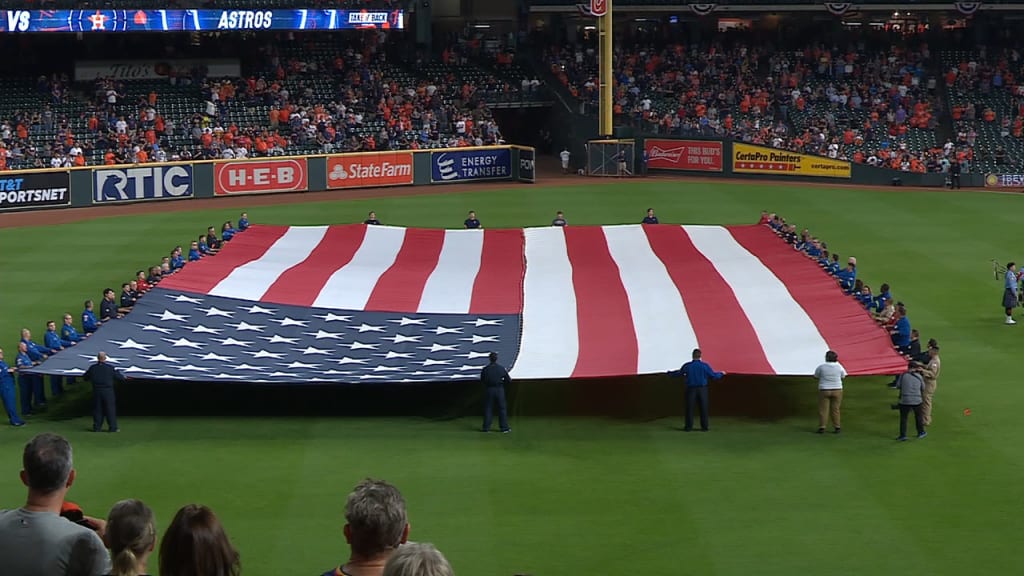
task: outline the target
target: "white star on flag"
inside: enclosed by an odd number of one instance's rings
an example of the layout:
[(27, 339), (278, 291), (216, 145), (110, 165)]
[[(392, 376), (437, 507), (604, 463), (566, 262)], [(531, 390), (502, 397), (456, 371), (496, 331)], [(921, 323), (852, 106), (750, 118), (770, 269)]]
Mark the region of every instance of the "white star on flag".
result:
[(355, 341), (347, 346), (352, 350), (359, 350), (363, 349), (372, 350), (376, 350), (379, 346), (376, 344), (365, 344)]
[(300, 352), (304, 355), (327, 355), (331, 353), (331, 350), (321, 349), (311, 346), (309, 346), (304, 349), (301, 348), (292, 350)]
[(363, 323), (358, 328), (358, 333), (371, 332), (385, 332), (386, 328), (382, 326), (376, 326), (370, 325)]
[(292, 369), (315, 369), (319, 367), (319, 364), (308, 364), (300, 361), (296, 361), (287, 365), (287, 368)]
[(137, 324), (144, 331), (154, 331), (159, 332), (165, 334), (170, 334), (174, 332), (174, 330), (168, 328), (160, 327), (151, 324), (147, 325)]
[(236, 324), (227, 324), (227, 326), (233, 327), (238, 331), (250, 331), (261, 332), (265, 330), (265, 326), (257, 325), (253, 325), (243, 321)]
[(170, 311), (165, 309), (162, 314), (151, 313), (148, 315), (159, 318), (162, 321), (167, 321), (171, 320), (183, 322), (187, 320), (188, 316), (184, 315), (176, 314)]
[(194, 333), (205, 334), (218, 334), (224, 330), (221, 329), (211, 328), (201, 325), (197, 325), (190, 330)]
[(329, 312), (325, 315), (321, 316), (315, 316), (313, 317), (321, 319), (326, 322), (339, 321), (346, 322), (351, 321), (352, 315), (337, 315)]
[(454, 351), (458, 349), (460, 345), (446, 345), (437, 343), (433, 343), (430, 347), (419, 347), (419, 349), (424, 350), (428, 350), (432, 353), (440, 352), (445, 351)]
[(232, 318), (234, 314), (234, 312), (219, 309), (211, 306), (210, 308), (206, 309), (198, 308), (198, 311), (205, 312), (207, 317), (219, 316), (223, 317)]
[(412, 358), (416, 356), (412, 353), (401, 353), (393, 351), (389, 351), (385, 354), (374, 354), (374, 356), (383, 357), (388, 360), (398, 358)]
[(256, 305), (254, 305), (248, 308), (239, 308), (251, 314), (260, 314), (271, 315), (276, 314), (276, 310), (269, 309)]
[(475, 334), (470, 338), (466, 338), (460, 339), (464, 341), (469, 341), (473, 344), (477, 344), (483, 342), (497, 342), (497, 336), (480, 336)]
[(251, 342), (242, 341), (229, 337), (219, 342), (224, 346), (232, 346), (247, 347), (251, 345)]
[(225, 356), (219, 355), (213, 352), (202, 355), (192, 354), (202, 360), (209, 361), (213, 361), (230, 362), (235, 357)]
[(315, 333), (305, 333), (305, 335), (313, 336), (316, 339), (343, 339), (343, 333), (338, 333), (328, 332), (323, 330), (319, 330)]
[(283, 358), (287, 355), (283, 353), (275, 353), (264, 350), (261, 350), (257, 352), (247, 352), (255, 358), (268, 358), (279, 359)]
[(473, 325), (476, 327), (487, 326), (501, 326), (501, 320), (489, 320), (482, 318), (478, 318), (474, 321), (468, 321), (462, 323)]
[(142, 368), (134, 366), (128, 366), (130, 367), (123, 368), (121, 372), (130, 373), (134, 373), (151, 374), (155, 372), (154, 370), (150, 369)]
[(172, 347), (187, 347), (197, 349), (202, 349), (202, 345), (198, 343), (189, 341), (185, 338), (174, 339), (168, 338), (161, 339), (166, 342), (171, 343)]
[(203, 367), (197, 366), (190, 364), (176, 368), (179, 370), (184, 371), (207, 372), (212, 371), (212, 368)]
[(388, 371), (393, 372), (402, 371), (403, 367), (397, 366), (392, 367), (388, 366), (379, 365), (373, 368), (374, 372), (379, 372)]
[(172, 298), (176, 302), (185, 302), (194, 304), (198, 304), (202, 303), (202, 299), (191, 297), (184, 295), (180, 294), (178, 295), (167, 295), (168, 298)]
[(149, 356), (142, 356), (150, 361), (157, 362), (165, 362), (176, 363), (181, 361), (181, 359), (171, 357), (161, 354), (163, 353)]
[(426, 366), (442, 365), (446, 365), (450, 364), (450, 360), (434, 360), (428, 358), (421, 362), (421, 365)]
[(459, 357), (464, 357), (470, 360), (477, 358), (482, 358), (489, 357), (490, 352), (479, 352), (471, 351), (471, 353), (455, 355)]
[(428, 320), (424, 318), (420, 319), (411, 319), (404, 316), (397, 320), (389, 320), (389, 322), (399, 324), (399, 326), (404, 327), (410, 325), (425, 325)]
[(307, 327), (309, 321), (295, 320), (286, 316), (285, 318), (280, 320), (276, 320), (272, 319), (271, 321), (279, 323), (282, 327), (295, 326), (303, 327)]
[(117, 345), (119, 349), (134, 349), (138, 350), (147, 351), (154, 346), (153, 345), (147, 344), (143, 344), (136, 342), (133, 339), (129, 338), (122, 342), (112, 341), (113, 344)]
[(297, 344), (299, 339), (297, 338), (286, 337), (275, 334), (270, 337), (260, 337), (266, 340), (271, 344), (280, 343), (290, 344), (292, 345)]
[(437, 326), (433, 331), (436, 335), (453, 334), (461, 334), (463, 329), (461, 328), (449, 328), (442, 326)]
[(259, 366), (252, 366), (248, 364), (245, 363), (232, 367), (237, 370), (247, 370), (262, 371), (267, 369)]
[(364, 359), (359, 359), (347, 357), (344, 357), (336, 361), (337, 363), (342, 365), (349, 364), (364, 364), (368, 361)]
[(385, 338), (383, 339), (391, 341), (395, 344), (399, 344), (409, 342), (417, 343), (420, 342), (421, 338), (420, 336), (407, 336), (400, 334), (396, 334), (389, 338)]

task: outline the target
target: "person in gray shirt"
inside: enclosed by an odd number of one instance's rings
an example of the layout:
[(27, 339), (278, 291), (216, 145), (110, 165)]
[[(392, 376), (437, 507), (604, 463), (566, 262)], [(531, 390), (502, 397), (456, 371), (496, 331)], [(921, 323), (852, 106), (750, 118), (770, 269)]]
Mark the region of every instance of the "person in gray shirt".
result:
[(915, 414), (915, 424), (919, 439), (928, 435), (924, 427), (922, 406), (925, 387), (923, 377), (913, 366), (900, 376), (897, 382), (897, 387), (900, 393), (898, 407), (900, 414), (899, 436), (897, 441), (906, 441), (907, 418), (911, 411)]
[[(61, 517), (60, 512), (67, 492), (75, 480), (70, 442), (56, 434), (44, 433), (36, 436), (26, 445), (23, 456), (22, 482), (28, 487), (28, 498), (24, 507), (12, 510), (0, 510), (0, 573), (22, 576), (97, 576), (108, 574), (111, 568), (110, 560), (100, 536), (94, 530)], [(97, 529), (102, 530), (103, 522), (87, 518)]]

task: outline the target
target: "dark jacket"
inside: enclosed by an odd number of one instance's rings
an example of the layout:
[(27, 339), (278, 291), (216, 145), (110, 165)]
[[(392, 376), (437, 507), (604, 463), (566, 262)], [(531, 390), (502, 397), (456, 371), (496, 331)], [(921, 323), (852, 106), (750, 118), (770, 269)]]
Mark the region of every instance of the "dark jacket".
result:
[(497, 363), (491, 363), (482, 369), (480, 379), (486, 388), (501, 387), (512, 382), (506, 369)]
[(98, 362), (90, 367), (85, 373), (84, 378), (92, 382), (94, 388), (113, 388), (115, 382), (124, 382), (126, 381), (123, 375), (109, 364)]

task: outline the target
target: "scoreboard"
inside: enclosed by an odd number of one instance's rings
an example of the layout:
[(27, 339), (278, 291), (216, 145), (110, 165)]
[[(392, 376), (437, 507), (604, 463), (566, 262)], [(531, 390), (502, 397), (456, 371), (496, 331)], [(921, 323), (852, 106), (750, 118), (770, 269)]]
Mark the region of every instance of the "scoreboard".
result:
[(173, 31), (296, 30), (391, 29), (404, 29), (404, 14), (402, 10), (383, 11), (330, 9), (262, 10), (171, 9), (161, 10), (91, 10), (5, 10), (0, 25), (0, 32), (14, 33), (63, 32), (159, 32)]

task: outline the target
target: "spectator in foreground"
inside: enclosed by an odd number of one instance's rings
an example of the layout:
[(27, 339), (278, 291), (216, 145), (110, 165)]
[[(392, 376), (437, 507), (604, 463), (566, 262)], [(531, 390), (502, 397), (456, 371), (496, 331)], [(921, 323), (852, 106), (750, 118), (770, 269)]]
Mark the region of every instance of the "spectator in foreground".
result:
[(383, 576), (455, 576), (451, 565), (440, 551), (430, 543), (416, 543), (410, 542), (399, 547), (389, 559), (384, 567)]
[[(383, 576), (384, 566), (397, 549), (408, 541), (409, 527), (404, 499), (398, 489), (385, 481), (366, 479), (359, 483), (348, 496), (345, 511), (346, 522), (344, 533), (351, 550), (349, 561), (336, 568), (325, 572), (324, 576), (343, 574), (362, 576)], [(166, 575), (161, 569), (161, 576), (176, 576)]]
[(105, 527), (104, 522), (86, 517), (82, 522), (96, 528), (92, 529), (61, 517), (60, 513), (67, 493), (76, 478), (72, 460), (72, 447), (65, 438), (51, 433), (36, 435), (24, 448), (21, 480), (28, 488), (27, 502), (21, 509), (0, 511), (0, 554), (3, 574), (21, 575), (94, 576), (110, 573), (110, 561), (100, 535)]
[(240, 556), (231, 543), (221, 523), (212, 510), (205, 506), (190, 504), (181, 508), (175, 516), (162, 539), (159, 554), (159, 572), (161, 576), (238, 576), (240, 572)]
[(105, 540), (109, 548), (112, 561), (111, 576), (143, 576), (149, 573), (147, 567), (149, 557), (155, 548), (156, 541), (155, 518), (151, 509), (140, 500), (130, 499), (120, 501), (114, 505), (108, 516), (105, 536)]

